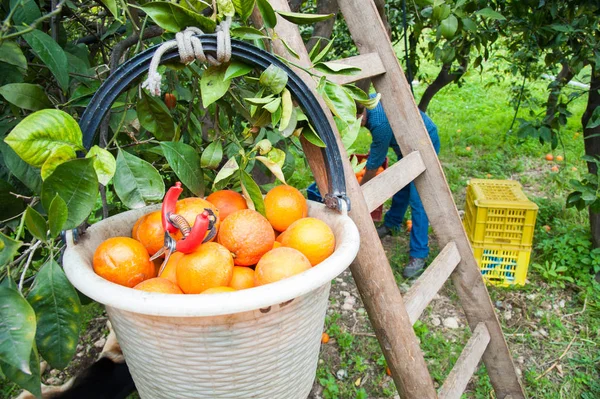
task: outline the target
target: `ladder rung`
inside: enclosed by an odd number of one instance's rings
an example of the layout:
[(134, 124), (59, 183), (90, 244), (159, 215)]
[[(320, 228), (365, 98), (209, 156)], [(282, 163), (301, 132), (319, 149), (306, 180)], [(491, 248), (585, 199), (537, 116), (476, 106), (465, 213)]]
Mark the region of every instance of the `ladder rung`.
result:
[(351, 75), (327, 75), (328, 80), (338, 84), (346, 84), (356, 82), (360, 80), (380, 75), (386, 72), (382, 62), (378, 53), (366, 53), (368, 54), (359, 55), (333, 61), (335, 63), (353, 66), (361, 68), (361, 71)]
[(362, 186), (362, 191), (370, 213), (376, 209), (397, 192), (410, 183), (426, 169), (420, 154), (417, 150), (409, 154), (377, 176)]
[(403, 297), (406, 309), (412, 324), (416, 322), (425, 308), (426, 308), (436, 294), (447, 280), (462, 258), (454, 242), (450, 242), (442, 250), (431, 264)]
[(486, 349), (490, 340), (490, 336), (487, 328), (484, 323), (479, 323), (476, 327), (471, 337), (467, 343), (453, 368), (438, 393), (438, 399), (459, 399), (463, 393), (468, 383), (476, 369), (478, 364)]

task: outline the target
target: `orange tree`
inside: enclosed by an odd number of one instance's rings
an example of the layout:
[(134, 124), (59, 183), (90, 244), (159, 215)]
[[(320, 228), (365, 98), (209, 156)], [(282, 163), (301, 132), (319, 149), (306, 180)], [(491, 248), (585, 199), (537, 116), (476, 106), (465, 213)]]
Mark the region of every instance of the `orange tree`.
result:
[[(275, 38), (269, 33), (280, 17), (301, 25), (329, 19), (332, 15), (286, 13), (273, 10), (267, 0), (216, 0), (216, 10), (201, 1), (139, 1), (133, 4), (112, 0), (72, 2), (13, 0), (2, 2), (0, 8), (0, 204), (0, 369), (9, 380), (40, 396), (40, 355), (54, 368), (65, 368), (75, 353), (79, 334), (80, 296), (67, 280), (58, 261), (65, 244), (60, 239), (61, 231), (80, 227), (129, 208), (136, 208), (162, 201), (166, 186), (181, 180), (189, 195), (204, 196), (210, 191), (227, 187), (244, 192), (254, 208), (265, 214), (261, 190), (252, 173), (259, 168), (285, 183), (294, 174), (296, 158), (301, 157), (300, 136), (316, 146), (325, 146), (286, 88), (287, 74), (273, 65), (261, 72), (236, 60), (220, 66), (170, 63), (161, 66), (163, 98), (154, 97), (136, 85), (120, 95), (100, 129), (98, 141), (89, 149), (84, 148), (81, 131), (76, 121), (100, 85), (121, 61), (152, 45), (173, 37), (173, 33), (194, 25), (210, 33), (221, 20), (233, 17), (231, 35), (269, 50)], [(339, 86), (322, 77), (323, 73), (354, 73), (357, 68), (323, 62), (323, 55), (312, 54), (313, 64), (307, 71), (319, 81), (319, 90), (331, 108), (346, 145), (353, 143), (359, 129), (355, 100), (371, 106), (376, 102), (354, 86)], [(261, 12), (264, 26), (252, 26), (248, 19), (256, 5)]]

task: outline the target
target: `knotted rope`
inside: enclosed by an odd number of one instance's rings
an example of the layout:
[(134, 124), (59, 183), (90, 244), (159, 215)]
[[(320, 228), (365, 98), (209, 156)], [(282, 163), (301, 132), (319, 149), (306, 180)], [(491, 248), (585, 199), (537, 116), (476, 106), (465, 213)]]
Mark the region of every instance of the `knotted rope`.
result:
[(164, 43), (157, 49), (151, 61), (147, 79), (143, 82), (142, 87), (148, 89), (151, 95), (160, 96), (161, 92), (160, 86), (162, 77), (158, 72), (158, 68), (162, 57), (167, 51), (173, 48), (178, 48), (181, 63), (188, 64), (197, 59), (202, 62), (207, 62), (212, 65), (219, 65), (230, 61), (231, 55), (231, 38), (230, 33), (231, 17), (227, 17), (216, 27), (217, 43), (217, 47), (216, 58), (209, 54), (205, 54), (202, 45), (201, 40), (195, 36), (204, 34), (199, 28), (193, 27), (188, 27), (182, 32), (177, 33), (175, 39)]

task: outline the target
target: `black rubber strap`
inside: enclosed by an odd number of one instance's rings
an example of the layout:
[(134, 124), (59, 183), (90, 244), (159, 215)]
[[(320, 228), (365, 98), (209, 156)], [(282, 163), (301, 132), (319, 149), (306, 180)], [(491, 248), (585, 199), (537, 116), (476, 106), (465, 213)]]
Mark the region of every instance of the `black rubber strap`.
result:
[[(335, 137), (327, 118), (317, 100), (301, 78), (297, 75), (284, 63), (273, 55), (253, 45), (237, 40), (231, 40), (233, 58), (263, 70), (267, 68), (272, 64), (284, 70), (288, 76), (287, 87), (302, 109), (326, 145), (322, 150), (326, 161), (325, 165), (328, 178), (329, 192), (325, 197), (325, 202), (330, 208), (342, 209), (342, 202), (346, 203), (347, 210), (350, 210), (350, 201), (346, 195), (346, 191), (342, 160)], [(83, 133), (84, 146), (88, 149), (93, 145), (100, 125), (105, 115), (119, 95), (123, 92), (135, 81), (147, 72), (152, 58), (158, 46), (155, 46), (130, 59), (124, 63), (108, 77), (95, 94), (83, 114), (79, 123)], [(216, 35), (203, 35), (199, 37), (206, 52), (216, 53)], [(162, 58), (162, 62), (180, 58), (178, 50), (174, 48), (165, 53)]]

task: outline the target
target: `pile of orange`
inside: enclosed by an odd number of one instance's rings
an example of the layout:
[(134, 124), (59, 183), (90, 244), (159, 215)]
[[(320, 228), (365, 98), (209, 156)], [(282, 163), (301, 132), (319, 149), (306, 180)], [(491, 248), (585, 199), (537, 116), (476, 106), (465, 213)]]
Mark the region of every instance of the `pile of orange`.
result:
[[(103, 278), (120, 285), (145, 291), (172, 294), (212, 294), (236, 291), (272, 283), (303, 272), (320, 263), (335, 251), (335, 237), (329, 226), (319, 219), (308, 217), (308, 206), (303, 194), (291, 186), (281, 185), (270, 190), (264, 198), (265, 216), (254, 210), (248, 208), (245, 198), (239, 193), (229, 190), (221, 190), (213, 193), (206, 198), (186, 198), (177, 202), (175, 212), (184, 217), (192, 227), (196, 216), (209, 207), (217, 217), (216, 227), (218, 232), (216, 238), (199, 246), (194, 252), (187, 254), (173, 252), (159, 275), (157, 275), (165, 259), (159, 258), (154, 264), (149, 258), (162, 248), (164, 237), (160, 211), (152, 212), (141, 217), (133, 226), (132, 237), (113, 237), (103, 242), (96, 250), (93, 260), (94, 271)], [(176, 233), (173, 238), (182, 239), (181, 233)]]
[[(355, 173), (355, 175), (359, 183), (361, 182), (366, 172), (366, 167), (363, 167), (360, 171)], [(380, 174), (385, 170), (383, 166), (381, 166), (377, 169), (376, 174), (376, 176)], [(363, 160), (363, 161), (359, 163), (359, 165), (366, 164), (366, 160)]]

